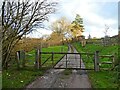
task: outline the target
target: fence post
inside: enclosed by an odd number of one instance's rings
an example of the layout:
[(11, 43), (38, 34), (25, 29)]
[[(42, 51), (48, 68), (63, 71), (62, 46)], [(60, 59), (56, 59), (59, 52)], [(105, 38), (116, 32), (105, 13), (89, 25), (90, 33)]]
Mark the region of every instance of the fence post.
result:
[(95, 54), (95, 59), (94, 63), (95, 69), (94, 67), (95, 71), (99, 71), (99, 51), (96, 51)]
[(53, 65), (54, 67), (54, 53), (52, 51), (52, 59), (51, 57), (52, 61), (52, 66), (54, 69)]
[(16, 55), (17, 63), (17, 68), (20, 69), (20, 51), (17, 51)]
[(115, 66), (117, 57), (116, 58), (117, 55), (118, 54), (114, 53), (112, 59), (112, 68), (116, 67)]
[(41, 62), (42, 64), (41, 59), (41, 53), (42, 55), (41, 50), (43, 48), (40, 48), (39, 51), (39, 67), (41, 68), (42, 67)]
[(80, 56), (80, 70), (81, 68), (81, 53), (79, 54)]
[(36, 49), (35, 56), (35, 66), (38, 70), (39, 68), (39, 49)]
[(22, 65), (22, 67), (25, 67), (25, 62), (26, 64), (25, 57), (25, 51), (23, 50), (22, 49), (21, 53)]

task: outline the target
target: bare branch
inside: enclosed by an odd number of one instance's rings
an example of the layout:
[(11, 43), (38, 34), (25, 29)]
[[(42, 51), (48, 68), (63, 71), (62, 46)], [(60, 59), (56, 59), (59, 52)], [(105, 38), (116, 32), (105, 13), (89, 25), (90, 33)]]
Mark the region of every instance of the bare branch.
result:
[[(15, 44), (15, 42), (20, 40), (22, 36), (31, 32), (35, 29), (32, 28), (36, 28), (36, 26), (42, 27), (44, 25), (42, 25), (44, 21), (48, 19), (48, 15), (55, 12), (55, 8), (53, 8), (57, 5), (56, 4), (55, 2), (48, 2), (48, 0), (44, 0), (40, 1), (39, 0), (36, 2), (31, 2), (28, 0), (26, 2), (22, 2), (8, 1), (4, 1), (2, 7), (2, 25), (3, 39), (2, 37), (3, 43), (2, 41), (3, 45), (3, 61), (5, 62), (9, 61), (7, 60), (11, 51)], [(40, 25), (42, 26), (39, 26)]]

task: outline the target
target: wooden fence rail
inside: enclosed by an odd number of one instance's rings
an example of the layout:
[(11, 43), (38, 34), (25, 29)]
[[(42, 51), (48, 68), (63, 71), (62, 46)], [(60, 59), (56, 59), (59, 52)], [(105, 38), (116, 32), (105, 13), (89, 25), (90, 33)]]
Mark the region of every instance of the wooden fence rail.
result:
[[(51, 59), (53, 68), (61, 59), (63, 59), (64, 56), (66, 60), (66, 69), (67, 67), (67, 62), (68, 56), (66, 55), (71, 54), (80, 55), (80, 68), (81, 66), (82, 55), (87, 55), (88, 56), (93, 55), (94, 57), (94, 69), (95, 71), (99, 71), (100, 69), (99, 64), (103, 64), (108, 64), (108, 62), (103, 62), (101, 63), (100, 60), (102, 58), (112, 58), (112, 62), (109, 62), (109, 64), (113, 64), (115, 59), (114, 56), (115, 55), (99, 55), (99, 51), (97, 51), (94, 53), (82, 53), (84, 52), (80, 53), (75, 53), (61, 52), (41, 52), (41, 49), (36, 49), (35, 56), (35, 66), (38, 70), (39, 69), (50, 59)], [(20, 53), (20, 51), (18, 51), (17, 54), (17, 59), (18, 63), (17, 61), (18, 65), (20, 65), (20, 59), (21, 57), (19, 56), (22, 56), (23, 60), (26, 60), (24, 59), (25, 57), (25, 53)], [(54, 56), (55, 54), (59, 54), (64, 55), (56, 62), (54, 62)], [(41, 59), (43, 57), (41, 55), (44, 54), (52, 54), (42, 63)], [(20, 55), (20, 54), (24, 54), (24, 55)], [(24, 63), (23, 64), (24, 66)]]
[(103, 58), (108, 58), (112, 60), (110, 61), (106, 61), (98, 63), (100, 64), (112, 64), (112, 68), (111, 69), (115, 68), (114, 67), (115, 57), (114, 55), (101, 55), (98, 57)]

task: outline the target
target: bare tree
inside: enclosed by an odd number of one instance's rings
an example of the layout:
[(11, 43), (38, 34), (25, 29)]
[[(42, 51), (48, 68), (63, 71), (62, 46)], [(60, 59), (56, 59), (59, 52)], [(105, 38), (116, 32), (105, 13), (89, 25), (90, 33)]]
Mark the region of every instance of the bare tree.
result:
[[(1, 30), (2, 32), (2, 27), (1, 26), (2, 26), (0, 21), (0, 71), (2, 70), (2, 33)], [(0, 20), (1, 22), (1, 17)]]
[(59, 35), (55, 38), (53, 39), (59, 38), (60, 40), (60, 37), (63, 44), (63, 40), (67, 38), (65, 37), (71, 34), (69, 33), (71, 33), (69, 28), (70, 22), (66, 17), (61, 17), (61, 18), (57, 20), (51, 24), (51, 30), (54, 32), (50, 35), (55, 34)]
[(28, 34), (34, 30), (39, 27), (39, 28), (43, 28), (43, 22), (46, 20), (48, 20), (48, 15), (55, 12), (55, 7), (57, 3), (55, 2), (51, 2), (47, 0), (39, 0), (35, 2), (31, 2), (30, 0), (26, 0), (26, 2), (21, 2), (9, 1), (5, 0), (3, 3), (2, 8), (2, 39), (2, 53), (3, 51), (2, 58), (2, 66), (5, 67), (6, 67), (6, 64), (9, 60), (10, 55), (13, 48), (16, 43), (20, 40), (23, 35)]
[(105, 30), (104, 33), (106, 37), (109, 29), (109, 26), (105, 24)]

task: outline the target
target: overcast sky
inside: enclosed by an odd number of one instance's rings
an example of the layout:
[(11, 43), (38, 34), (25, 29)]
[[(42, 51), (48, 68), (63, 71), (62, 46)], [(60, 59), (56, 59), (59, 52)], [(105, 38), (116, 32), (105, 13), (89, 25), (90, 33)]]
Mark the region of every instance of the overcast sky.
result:
[[(82, 34), (86, 36), (86, 38), (87, 38), (89, 34), (93, 37), (102, 37), (106, 34), (104, 34), (105, 28), (105, 24), (109, 26), (110, 27), (109, 30), (108, 35), (113, 36), (118, 34), (118, 1), (120, 0), (98, 0), (100, 1), (94, 0), (58, 0), (57, 11), (55, 14), (50, 15), (49, 22), (45, 22), (45, 25), (48, 26), (53, 22), (58, 19), (64, 16), (70, 20), (71, 22), (73, 21), (77, 13), (78, 14), (83, 18), (83, 21), (85, 29), (84, 33)], [(38, 32), (34, 32), (28, 36), (35, 37), (39, 37), (44, 34), (50, 34), (51, 32), (51, 30), (48, 30), (38, 29)]]

